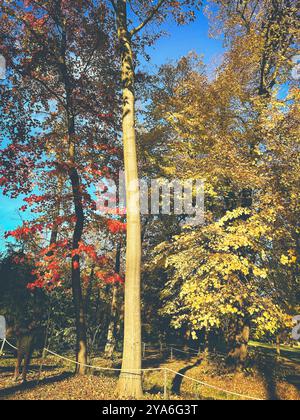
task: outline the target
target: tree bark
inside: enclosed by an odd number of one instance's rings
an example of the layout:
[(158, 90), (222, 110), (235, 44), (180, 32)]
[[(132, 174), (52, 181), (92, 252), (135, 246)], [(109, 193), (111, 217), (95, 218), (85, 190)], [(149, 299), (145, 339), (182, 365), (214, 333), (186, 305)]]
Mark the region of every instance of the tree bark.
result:
[[(110, 319), (107, 336), (107, 340), (105, 348), (105, 355), (110, 358), (111, 358), (114, 352), (116, 345), (116, 339), (117, 341), (116, 332), (117, 328), (116, 328), (118, 308), (118, 297), (119, 289), (118, 284), (113, 284), (111, 308)], [(121, 242), (117, 248), (116, 257), (115, 272), (120, 275), (121, 252)]]
[(127, 25), (127, 0), (118, 0), (116, 9), (118, 34), (121, 48), (122, 72), (123, 106), (122, 126), (123, 134), (124, 161), (126, 185), (127, 219), (126, 269), (125, 294), (124, 337), (122, 370), (117, 391), (121, 397), (134, 398), (141, 398), (143, 394), (141, 369), (142, 365), (141, 328), (141, 229), (137, 155), (136, 144), (135, 117), (135, 98), (134, 87), (135, 77), (131, 39)]
[(239, 333), (236, 336), (234, 348), (229, 352), (228, 359), (229, 363), (235, 365), (236, 369), (241, 370), (244, 366), (248, 356), (248, 348), (250, 336), (250, 326), (248, 322), (244, 322)]
[[(74, 255), (72, 258), (72, 262), (71, 275), (73, 299), (75, 311), (76, 327), (76, 361), (81, 364), (76, 369), (76, 373), (83, 375), (86, 373), (87, 358), (87, 347), (86, 324), (85, 308), (82, 290), (81, 281), (80, 259), (79, 255)], [(76, 219), (73, 237), (72, 249), (74, 250), (78, 249), (80, 240), (81, 240), (84, 226), (84, 215), (80, 190), (80, 179), (77, 171), (74, 167), (69, 169), (69, 175), (72, 187)]]

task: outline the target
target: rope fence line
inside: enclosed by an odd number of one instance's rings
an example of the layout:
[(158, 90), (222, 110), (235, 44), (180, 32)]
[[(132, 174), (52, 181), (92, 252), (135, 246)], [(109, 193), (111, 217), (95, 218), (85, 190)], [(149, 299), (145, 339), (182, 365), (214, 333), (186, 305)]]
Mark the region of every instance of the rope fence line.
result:
[[(185, 345), (181, 345), (183, 347), (190, 350), (191, 351), (187, 351), (179, 349), (174, 346), (181, 346), (178, 344), (167, 344), (166, 343), (165, 348), (160, 347), (161, 349), (161, 354), (166, 351), (169, 350), (171, 351), (171, 358), (173, 358), (172, 354), (174, 350), (181, 353), (190, 355), (193, 354), (200, 356), (202, 354), (206, 352), (199, 349), (192, 348)], [(155, 346), (156, 345), (151, 345), (144, 343), (143, 344), (143, 356), (144, 358), (147, 348), (151, 348), (155, 349), (160, 346), (159, 345)], [(229, 355), (228, 354), (215, 351), (210, 351), (209, 354), (212, 355), (216, 355), (225, 358)], [(251, 351), (258, 353), (258, 351), (251, 349), (249, 349), (249, 353)], [(273, 357), (271, 354), (265, 356), (269, 357)], [(259, 352), (263, 354), (265, 353), (261, 352)]]
[(110, 368), (98, 366), (89, 365), (78, 362), (68, 358), (60, 355), (48, 349), (45, 349), (46, 352), (53, 355), (54, 356), (67, 361), (74, 364), (96, 370), (111, 371), (115, 371), (122, 372), (126, 374), (131, 374), (135, 372), (139, 373), (149, 371), (160, 371), (164, 369), (162, 368), (157, 368), (137, 369), (131, 369), (129, 373), (119, 368)]
[[(165, 367), (163, 368), (157, 368), (137, 369), (133, 369), (129, 372), (125, 372), (121, 369), (113, 368), (106, 368), (102, 367), (83, 364), (79, 362), (73, 360), (60, 355), (48, 349), (44, 349), (49, 353), (59, 358), (67, 361), (74, 364), (97, 370), (110, 371), (117, 371), (126, 374), (131, 374), (134, 372), (142, 373), (144, 372), (159, 371), (168, 372), (187, 379), (192, 381), (198, 384), (218, 391), (226, 394), (252, 400), (262, 400), (258, 398), (229, 391), (213, 385), (200, 381)], [(165, 381), (165, 388), (166, 386), (166, 380)], [(166, 391), (165, 394), (166, 396)], [(165, 377), (166, 378), (166, 374)]]
[(178, 349), (174, 347), (172, 347), (170, 348), (178, 352), (185, 354), (189, 354), (193, 353), (199, 355), (199, 351), (195, 352), (197, 351), (193, 351), (187, 352), (183, 350)]
[(144, 358), (146, 357), (146, 353), (147, 349), (157, 349), (157, 347), (160, 347), (160, 353), (159, 353), (155, 355), (151, 355), (154, 356), (152, 357), (161, 355), (163, 352), (168, 351), (170, 350), (171, 354), (171, 359), (173, 359), (173, 355), (174, 351), (180, 352), (180, 353), (184, 354), (188, 354), (190, 355), (192, 353), (196, 355), (200, 355), (201, 353), (200, 349), (198, 350), (195, 349), (184, 345), (184, 347), (190, 350), (191, 351), (187, 351), (179, 349), (172, 344), (167, 344), (164, 349), (162, 344), (156, 346), (147, 344), (148, 343), (142, 343), (143, 357)]
[[(66, 361), (73, 364), (100, 371), (104, 371), (119, 372), (123, 374), (127, 374), (134, 375), (132, 374), (140, 375), (144, 372), (152, 372), (157, 371), (164, 372), (164, 397), (166, 400), (168, 395), (167, 384), (167, 380), (168, 378), (167, 373), (171, 373), (191, 381), (205, 387), (210, 388), (225, 394), (234, 396), (239, 397), (244, 399), (253, 400), (264, 401), (258, 398), (247, 395), (240, 394), (235, 392), (229, 391), (214, 385), (204, 382), (200, 381), (196, 379), (180, 373), (171, 369), (165, 367), (161, 368), (134, 369), (130, 370), (130, 372), (127, 372), (119, 368), (112, 368), (90, 365), (84, 364), (71, 359), (54, 352), (49, 349), (45, 348), (43, 350), (48, 353), (58, 358)], [(14, 351), (18, 349), (8, 341), (4, 339), (3, 347), (6, 342)], [(173, 348), (174, 350), (181, 351), (181, 350)], [(184, 353), (188, 353), (183, 351), (182, 351)]]
[(222, 388), (203, 382), (200, 381), (193, 378), (180, 373), (175, 371), (168, 368), (165, 368), (167, 371), (182, 377), (190, 380), (194, 382), (212, 389), (220, 391), (220, 392), (243, 398), (254, 400), (256, 400), (263, 401), (263, 400), (258, 398), (245, 395), (222, 389)]
[(10, 343), (7, 339), (4, 339), (2, 344), (0, 355), (2, 354), (4, 347), (5, 344), (9, 344), (7, 345), (10, 346), (12, 349), (17, 350), (18, 350), (17, 347), (16, 347)]

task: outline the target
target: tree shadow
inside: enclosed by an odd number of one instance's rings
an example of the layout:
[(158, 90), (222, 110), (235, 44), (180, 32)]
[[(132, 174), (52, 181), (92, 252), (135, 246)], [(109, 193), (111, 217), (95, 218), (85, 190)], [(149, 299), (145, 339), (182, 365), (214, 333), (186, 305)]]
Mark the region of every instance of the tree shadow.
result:
[(265, 384), (265, 386), (268, 396), (268, 400), (274, 401), (278, 401), (281, 399), (280, 398), (277, 391), (277, 378), (276, 376), (277, 364), (275, 360), (267, 359), (260, 359), (259, 361), (258, 359), (256, 366)]
[(179, 395), (181, 390), (182, 383), (184, 378), (180, 375), (185, 375), (188, 371), (202, 364), (202, 359), (199, 359), (192, 365), (187, 366), (180, 370), (179, 371), (176, 375), (173, 381), (171, 390), (173, 394)]
[(68, 379), (73, 376), (74, 376), (74, 374), (67, 372), (63, 373), (55, 376), (43, 379), (39, 381), (35, 380), (29, 381), (25, 383), (17, 384), (8, 388), (6, 388), (2, 390), (0, 390), (0, 399), (11, 396), (20, 391), (23, 391), (30, 390), (42, 385), (47, 385), (62, 381)]
[[(3, 366), (5, 367), (0, 367), (0, 374), (3, 373), (9, 373), (13, 374), (15, 370), (15, 366)], [(51, 371), (56, 369), (60, 367), (60, 365), (53, 365), (49, 366), (45, 365), (43, 367), (43, 371)], [(40, 368), (40, 366), (38, 365), (30, 365), (29, 370), (34, 372), (38, 372)]]
[(297, 388), (298, 391), (300, 391), (300, 375), (294, 374), (296, 375), (289, 375), (285, 377), (287, 378), (285, 378), (288, 383), (292, 385), (296, 388)]

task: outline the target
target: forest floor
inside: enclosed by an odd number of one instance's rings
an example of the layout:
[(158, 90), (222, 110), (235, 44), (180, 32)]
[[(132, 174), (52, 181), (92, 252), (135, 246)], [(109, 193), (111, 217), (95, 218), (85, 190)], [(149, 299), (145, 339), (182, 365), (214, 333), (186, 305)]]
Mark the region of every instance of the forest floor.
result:
[[(156, 350), (148, 349), (144, 364), (144, 368), (167, 368), (174, 372), (168, 371), (167, 384), (170, 400), (236, 400), (245, 398), (229, 394), (197, 383), (188, 378), (192, 378), (221, 389), (257, 399), (270, 400), (300, 400), (300, 349), (283, 349), (281, 360), (277, 360), (273, 348), (256, 343), (252, 343), (251, 359), (246, 369), (241, 373), (230, 372), (226, 366), (224, 356), (220, 354), (211, 355), (206, 357), (200, 356), (192, 356), (186, 353), (174, 354), (172, 361), (169, 354), (159, 355)], [(46, 357), (39, 382), (40, 358), (33, 358), (27, 384), (12, 383), (12, 378), (15, 360), (11, 354), (0, 358), (0, 400), (116, 400), (115, 392), (117, 381), (117, 372), (104, 372), (92, 371), (85, 377), (74, 376), (74, 366), (70, 363), (52, 356)], [(163, 400), (164, 376), (163, 371), (148, 371), (143, 374), (143, 383), (145, 391), (145, 400)], [(97, 357), (90, 362), (95, 366), (120, 368), (120, 359), (110, 361), (101, 357)]]

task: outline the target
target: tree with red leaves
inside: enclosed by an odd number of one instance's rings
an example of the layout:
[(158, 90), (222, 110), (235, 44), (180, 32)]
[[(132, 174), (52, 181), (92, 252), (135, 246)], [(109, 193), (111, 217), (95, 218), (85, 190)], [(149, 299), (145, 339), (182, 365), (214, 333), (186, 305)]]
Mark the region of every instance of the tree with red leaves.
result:
[[(77, 373), (85, 373), (87, 361), (86, 320), (81, 278), (82, 240), (85, 226), (95, 218), (95, 203), (89, 191), (103, 176), (115, 171), (118, 163), (118, 86), (117, 79), (118, 70), (114, 47), (110, 34), (112, 23), (109, 12), (104, 5), (87, 1), (65, 0), (29, 1), (12, 1), (1, 5), (1, 25), (6, 28), (5, 34), (1, 31), (1, 53), (7, 57), (9, 77), (8, 82), (1, 86), (1, 110), (4, 116), (0, 123), (4, 137), (0, 160), (1, 185), (4, 192), (14, 197), (22, 193), (27, 194), (26, 203), (21, 210), (29, 208), (38, 215), (37, 221), (26, 224), (20, 229), (10, 234), (17, 239), (25, 239), (34, 234), (39, 226), (45, 235), (47, 230), (51, 230), (50, 247), (39, 262), (36, 271), (37, 281), (29, 287), (52, 287), (60, 283), (59, 262), (69, 254), (77, 334), (76, 359), (81, 363)], [(68, 240), (57, 242), (59, 228)], [(32, 192), (37, 189), (46, 191), (39, 196)], [(72, 238), (68, 237), (72, 228)]]

